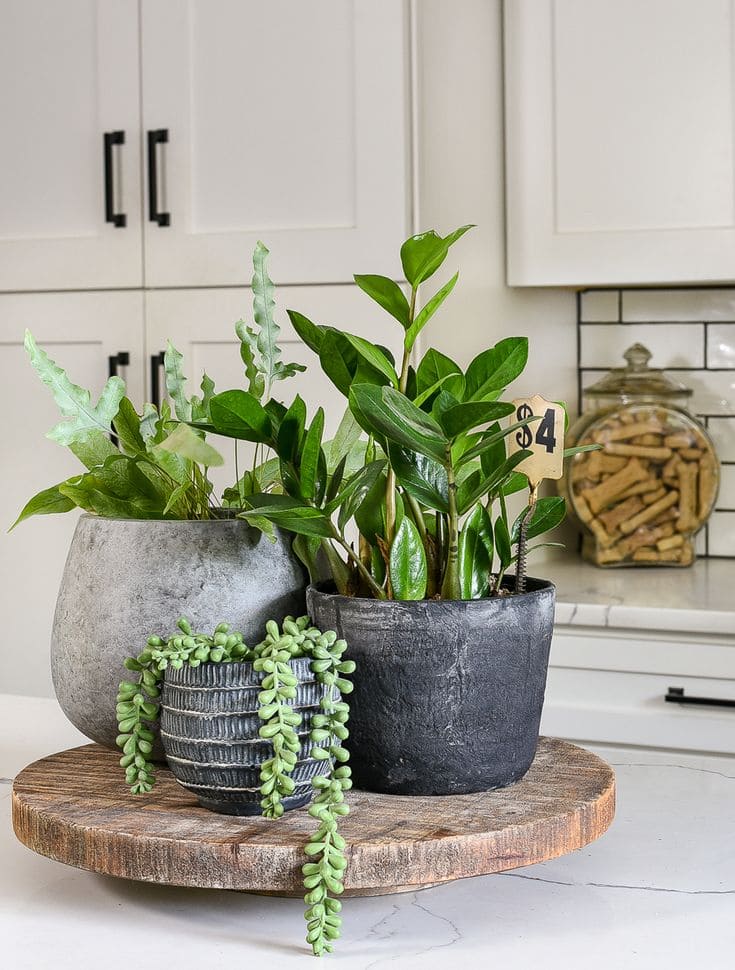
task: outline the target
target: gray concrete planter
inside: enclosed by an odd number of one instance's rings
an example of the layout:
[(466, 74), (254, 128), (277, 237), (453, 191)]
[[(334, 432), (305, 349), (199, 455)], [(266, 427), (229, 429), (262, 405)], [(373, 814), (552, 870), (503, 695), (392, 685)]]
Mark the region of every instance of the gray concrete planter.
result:
[(503, 787), (523, 777), (535, 755), (544, 696), (554, 614), (555, 590), (551, 583), (528, 579), (528, 592), (515, 596), (468, 601), (391, 602), (341, 596), (310, 585), (306, 603), (313, 622), (323, 630), (333, 629), (348, 642), (348, 655), (357, 665), (350, 702), (350, 760), (356, 787), (373, 791), (409, 795), (461, 794)]
[[(252, 815), (261, 813), (260, 765), (274, 754), (271, 742), (259, 738), (258, 694), (263, 674), (254, 670), (252, 662), (207, 664), (194, 668), (185, 665), (179, 671), (170, 668), (166, 671), (161, 700), (161, 737), (168, 766), (180, 784), (195, 795), (202, 807), (224, 814)], [(309, 757), (312, 744), (309, 738), (312, 716), (320, 711), (320, 702), (327, 692), (311, 671), (309, 658), (296, 658), (289, 663), (299, 681), (295, 698), (290, 704), (303, 718), (298, 730), (301, 747), (296, 765), (291, 775), (296, 787), (293, 794), (281, 800), (285, 811), (305, 806), (312, 798), (312, 778), (330, 772), (330, 762)]]
[(291, 550), (291, 536), (282, 534), (275, 545), (242, 520), (232, 518), (206, 521), (123, 520), (84, 515), (79, 520), (68, 555), (55, 611), (51, 649), (52, 676), (57, 697), (68, 719), (91, 740), (112, 747), (116, 738), (115, 701), (119, 682), (126, 674), (122, 660), (143, 650), (148, 635), (173, 633), (177, 618), (186, 615), (198, 631), (210, 632), (223, 620), (242, 633), (248, 645), (261, 641), (266, 620), (304, 612), (305, 572)]

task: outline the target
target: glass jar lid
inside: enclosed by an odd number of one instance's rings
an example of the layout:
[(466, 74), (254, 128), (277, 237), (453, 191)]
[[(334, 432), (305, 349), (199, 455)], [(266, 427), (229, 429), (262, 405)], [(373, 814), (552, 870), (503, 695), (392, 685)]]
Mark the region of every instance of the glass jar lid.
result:
[(599, 380), (584, 391), (585, 395), (595, 397), (618, 397), (625, 398), (639, 396), (658, 399), (664, 398), (687, 397), (693, 393), (691, 389), (669, 377), (660, 369), (649, 368), (648, 363), (652, 356), (651, 352), (640, 343), (634, 343), (623, 355), (627, 363), (626, 367), (614, 368)]

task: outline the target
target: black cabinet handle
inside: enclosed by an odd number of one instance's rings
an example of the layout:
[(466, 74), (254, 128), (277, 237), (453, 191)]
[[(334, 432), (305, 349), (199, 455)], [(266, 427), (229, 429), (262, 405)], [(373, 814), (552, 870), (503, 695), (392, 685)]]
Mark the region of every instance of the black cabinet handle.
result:
[(122, 366), (125, 367), (129, 366), (130, 362), (130, 354), (126, 351), (119, 351), (117, 354), (108, 356), (108, 373), (110, 377), (114, 376), (118, 376), (118, 367)]
[(160, 227), (166, 227), (170, 225), (170, 213), (158, 211), (158, 168), (157, 145), (168, 143), (168, 129), (154, 129), (147, 132), (148, 147), (149, 219)]
[(735, 708), (735, 699), (731, 699), (708, 697), (685, 696), (684, 688), (676, 687), (669, 687), (664, 699), (667, 702), (690, 705), (728, 707)]
[(125, 213), (115, 213), (114, 184), (113, 145), (125, 145), (125, 132), (120, 130), (103, 133), (104, 145), (104, 180), (105, 202), (105, 221), (112, 224), (117, 228), (126, 227), (127, 220)]
[(150, 373), (151, 387), (151, 402), (160, 412), (161, 402), (161, 393), (160, 370), (164, 363), (164, 351), (151, 355), (150, 362), (151, 369)]

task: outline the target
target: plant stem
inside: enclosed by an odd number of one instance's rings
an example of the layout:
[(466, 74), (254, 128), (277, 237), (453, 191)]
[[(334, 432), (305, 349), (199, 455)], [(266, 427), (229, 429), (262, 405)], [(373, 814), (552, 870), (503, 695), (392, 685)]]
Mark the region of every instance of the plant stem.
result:
[[(394, 538), (396, 514), (395, 494), (396, 484), (395, 473), (389, 464), (387, 475), (385, 496), (386, 518), (386, 533), (385, 538), (389, 549)], [(404, 345), (403, 355), (398, 389), (400, 393), (405, 394), (407, 383), (410, 352)], [(410, 301), (408, 323), (410, 327), (414, 319), (417, 293), (417, 289), (412, 287)]]
[(333, 539), (344, 549), (348, 556), (353, 562), (370, 589), (373, 595), (377, 599), (386, 599), (387, 597), (385, 592), (375, 581), (373, 577), (363, 564), (358, 556), (354, 552), (350, 545), (345, 541), (333, 525)]
[(427, 529), (423, 513), (419, 504), (414, 498), (403, 490), (402, 496), (409, 508), (413, 519), (419, 532), (423, 544), (426, 548), (427, 542)]
[(459, 582), (458, 559), (458, 526), (459, 520), (456, 495), (457, 489), (451, 455), (451, 446), (448, 444), (446, 451), (446, 466), (448, 482), (448, 502), (449, 506), (447, 556), (446, 567), (441, 591), (442, 599), (461, 599)]

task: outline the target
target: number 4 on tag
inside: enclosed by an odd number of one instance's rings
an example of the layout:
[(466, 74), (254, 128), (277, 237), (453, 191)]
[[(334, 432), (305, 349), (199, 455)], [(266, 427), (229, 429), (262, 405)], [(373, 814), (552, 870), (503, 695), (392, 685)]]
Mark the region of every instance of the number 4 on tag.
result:
[(565, 413), (562, 406), (546, 400), (538, 394), (530, 398), (521, 398), (513, 400), (515, 411), (509, 420), (512, 424), (532, 418), (527, 425), (514, 431), (506, 438), (508, 458), (522, 449), (533, 453), (517, 465), (516, 470), (525, 474), (528, 478), (531, 486), (537, 485), (542, 479), (558, 479), (562, 477), (563, 464)]

